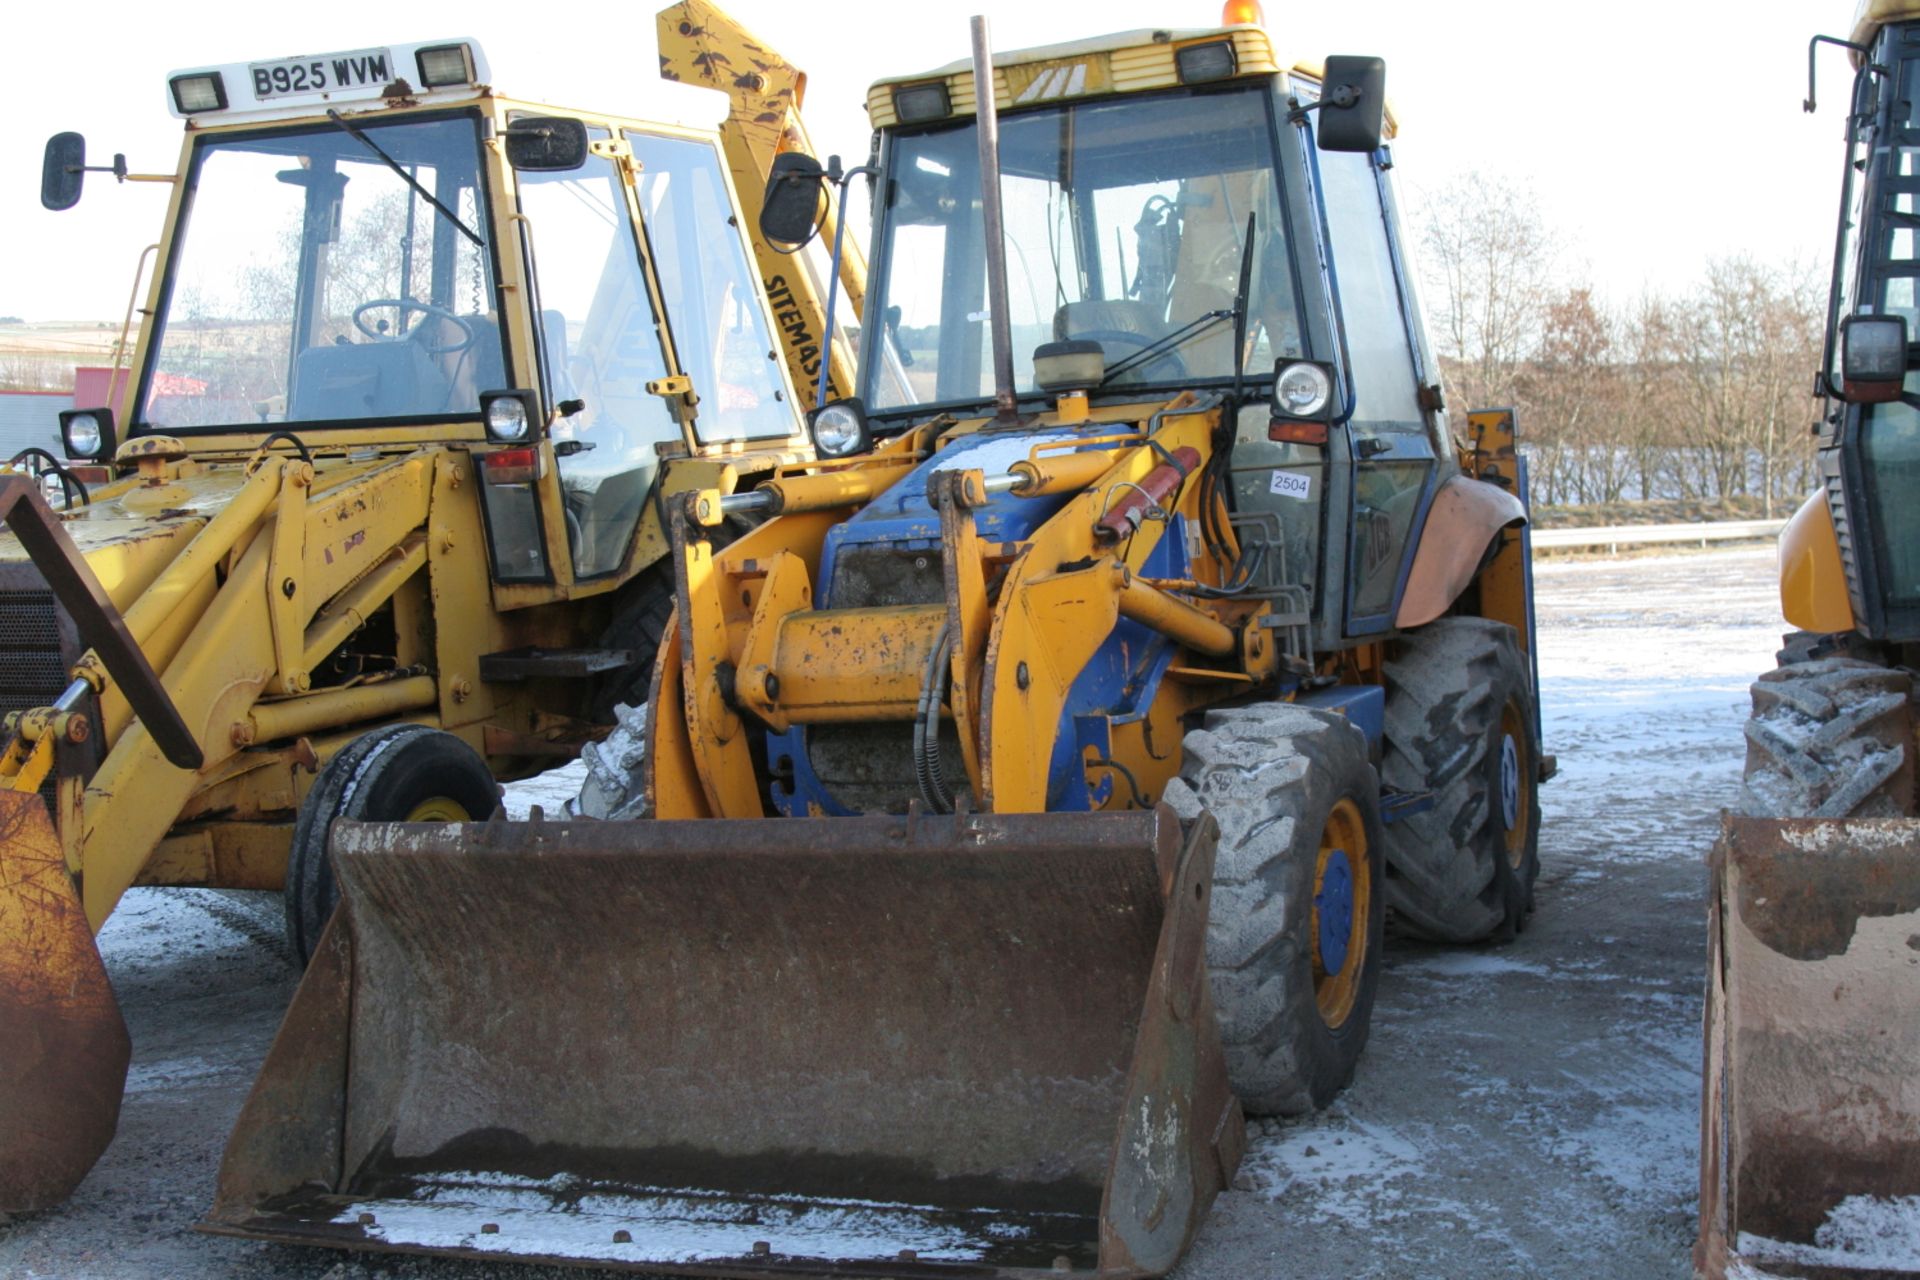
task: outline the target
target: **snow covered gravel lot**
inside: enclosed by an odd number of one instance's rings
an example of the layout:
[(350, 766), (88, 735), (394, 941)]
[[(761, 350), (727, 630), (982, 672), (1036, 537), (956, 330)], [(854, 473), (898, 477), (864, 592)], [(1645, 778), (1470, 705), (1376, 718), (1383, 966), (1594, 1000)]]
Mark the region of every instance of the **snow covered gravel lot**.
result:
[[(1704, 855), (1738, 786), (1747, 682), (1771, 664), (1779, 633), (1770, 548), (1630, 559), (1542, 562), (1537, 569), (1546, 750), (1558, 754), (1561, 776), (1543, 790), (1542, 876), (1535, 919), (1518, 941), (1502, 949), (1445, 949), (1395, 940), (1387, 954), (1370, 1045), (1355, 1085), (1331, 1110), (1309, 1121), (1256, 1126), (1237, 1190), (1223, 1197), (1179, 1276), (1184, 1280), (1301, 1277), (1517, 1276), (1639, 1279), (1686, 1276), (1693, 1229), (1704, 914)], [(140, 889), (128, 895), (100, 938), (134, 1040), (134, 1061), (116, 1143), (65, 1207), (0, 1223), (0, 1277), (273, 1277), (279, 1280), (455, 1280), (578, 1276), (577, 1272), (298, 1249), (203, 1236), (190, 1231), (209, 1201), (222, 1144), (293, 988), (276, 895)], [(561, 787), (521, 788), (517, 802), (556, 806)]]

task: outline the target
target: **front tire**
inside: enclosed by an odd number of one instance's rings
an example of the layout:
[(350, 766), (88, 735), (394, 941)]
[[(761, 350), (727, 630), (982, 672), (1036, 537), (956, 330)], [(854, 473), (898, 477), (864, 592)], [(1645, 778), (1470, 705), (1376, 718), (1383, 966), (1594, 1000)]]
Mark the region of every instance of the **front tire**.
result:
[(1409, 793), (1432, 792), (1432, 808), (1408, 815), (1386, 828), (1386, 897), (1399, 926), (1416, 935), (1440, 942), (1510, 941), (1525, 925), (1538, 873), (1538, 749), (1530, 674), (1513, 627), (1482, 618), (1458, 617), (1439, 620), (1405, 637), (1385, 667), (1386, 699), (1382, 780), (1388, 786)]
[(1230, 1082), (1248, 1113), (1292, 1115), (1324, 1107), (1350, 1082), (1367, 1038), (1380, 967), (1384, 920), (1378, 786), (1363, 734), (1342, 716), (1282, 702), (1209, 711), (1202, 726), (1185, 736), (1181, 776), (1166, 791), (1165, 800), (1189, 820), (1210, 811), (1220, 828), (1208, 940), (1209, 967)]
[(1911, 676), (1903, 671), (1849, 657), (1806, 658), (1795, 655), (1791, 643), (1781, 654), (1781, 666), (1751, 685), (1752, 711), (1746, 726), (1747, 751), (1740, 808), (1744, 814), (1771, 818), (1804, 817), (1828, 818), (1909, 816), (1914, 812), (1915, 788)]
[(300, 966), (306, 966), (339, 899), (328, 850), (330, 830), (335, 820), (343, 818), (359, 821), (484, 821), (498, 804), (500, 789), (484, 761), (471, 747), (451, 733), (415, 724), (398, 724), (375, 729), (355, 740), (326, 764), (300, 807), (291, 844), (284, 894), (287, 940)]

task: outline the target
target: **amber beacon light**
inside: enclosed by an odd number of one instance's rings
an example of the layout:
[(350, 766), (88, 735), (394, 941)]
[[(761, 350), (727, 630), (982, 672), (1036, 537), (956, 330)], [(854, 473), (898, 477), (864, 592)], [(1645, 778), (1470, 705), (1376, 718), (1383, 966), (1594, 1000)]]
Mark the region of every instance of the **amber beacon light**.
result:
[(1259, 0), (1226, 0), (1222, 13), (1222, 26), (1243, 25), (1265, 26), (1264, 12)]

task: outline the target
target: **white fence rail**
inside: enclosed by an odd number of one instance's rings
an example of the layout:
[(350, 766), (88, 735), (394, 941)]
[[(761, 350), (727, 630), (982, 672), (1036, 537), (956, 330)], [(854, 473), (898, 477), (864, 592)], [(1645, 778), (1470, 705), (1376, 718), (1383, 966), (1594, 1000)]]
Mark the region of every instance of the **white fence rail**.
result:
[(1605, 547), (1612, 551), (1624, 546), (1692, 543), (1704, 546), (1711, 542), (1765, 539), (1776, 537), (1787, 521), (1783, 519), (1711, 522), (1682, 524), (1657, 524), (1572, 528), (1534, 529), (1530, 536), (1535, 549)]

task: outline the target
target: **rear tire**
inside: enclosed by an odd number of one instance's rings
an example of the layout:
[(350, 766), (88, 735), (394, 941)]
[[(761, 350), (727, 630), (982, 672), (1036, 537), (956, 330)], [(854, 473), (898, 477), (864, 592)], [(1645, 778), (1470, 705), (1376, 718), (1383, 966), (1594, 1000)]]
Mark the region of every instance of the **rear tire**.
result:
[(1432, 791), (1434, 806), (1389, 825), (1385, 830), (1386, 896), (1399, 928), (1441, 942), (1509, 941), (1524, 927), (1538, 873), (1538, 756), (1530, 675), (1513, 628), (1485, 618), (1443, 618), (1403, 638), (1394, 657), (1385, 663), (1386, 700), (1382, 781), (1404, 792)]
[(326, 764), (300, 807), (290, 850), (284, 895), (287, 939), (299, 965), (305, 967), (339, 898), (328, 850), (332, 822), (340, 818), (362, 821), (484, 821), (497, 806), (501, 790), (484, 761), (471, 747), (451, 733), (415, 724), (398, 724), (376, 729), (355, 740)]
[(617, 593), (613, 617), (598, 641), (602, 648), (630, 650), (635, 661), (598, 679), (594, 688), (591, 713), (596, 723), (613, 723), (618, 705), (637, 706), (647, 701), (657, 653), (670, 623), (675, 602), (673, 584), (666, 574), (650, 569), (627, 584)]
[(1301, 1114), (1326, 1105), (1350, 1082), (1368, 1035), (1383, 942), (1384, 913), (1378, 787), (1364, 735), (1343, 717), (1282, 702), (1208, 711), (1203, 726), (1185, 735), (1181, 777), (1169, 784), (1164, 797), (1187, 820), (1209, 811), (1220, 827), (1208, 941), (1211, 980), (1230, 1082), (1249, 1114)]
[(1772, 818), (1809, 817), (1825, 818), (1906, 816), (1914, 813), (1915, 783), (1911, 676), (1906, 672), (1850, 657), (1794, 659), (1790, 647), (1781, 654), (1782, 665), (1751, 685), (1752, 711), (1746, 726), (1747, 752), (1740, 808), (1747, 815)]

